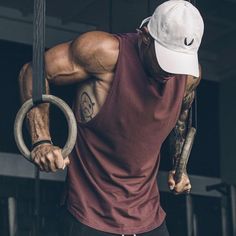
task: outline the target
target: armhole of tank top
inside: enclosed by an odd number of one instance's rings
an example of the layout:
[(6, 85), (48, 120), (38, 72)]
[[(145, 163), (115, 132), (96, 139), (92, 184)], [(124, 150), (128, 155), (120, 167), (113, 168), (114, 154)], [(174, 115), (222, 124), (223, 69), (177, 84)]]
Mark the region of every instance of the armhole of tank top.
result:
[[(121, 39), (118, 35), (114, 35), (113, 33), (113, 36), (117, 38), (119, 42), (119, 52), (117, 62), (115, 68), (114, 77), (111, 86), (104, 103), (101, 107), (97, 114), (90, 120), (87, 122), (80, 122), (78, 117), (76, 117), (77, 122), (79, 126), (85, 127), (88, 126), (92, 126), (96, 125), (97, 122), (99, 118), (102, 114), (101, 114), (106, 107), (109, 102), (110, 102), (114, 89), (114, 87), (118, 84), (119, 80), (118, 77), (119, 77), (116, 72), (117, 69), (119, 65), (120, 59), (120, 51), (121, 51), (123, 46), (121, 40)], [(77, 114), (75, 110), (75, 101), (73, 105), (74, 114)]]

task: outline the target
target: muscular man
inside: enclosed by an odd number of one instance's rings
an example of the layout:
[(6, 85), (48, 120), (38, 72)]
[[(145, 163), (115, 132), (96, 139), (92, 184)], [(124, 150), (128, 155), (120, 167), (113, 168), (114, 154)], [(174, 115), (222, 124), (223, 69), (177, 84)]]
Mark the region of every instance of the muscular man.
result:
[[(47, 51), (45, 57), (47, 93), (49, 93), (49, 84), (64, 85), (74, 83), (77, 87), (77, 92), (74, 101), (74, 111), (78, 124), (78, 136), (76, 145), (69, 158), (63, 159), (60, 148), (56, 147), (50, 142), (51, 138), (49, 130), (48, 105), (44, 103), (30, 111), (27, 117), (31, 136), (34, 147), (32, 151), (32, 160), (43, 171), (55, 171), (68, 166), (64, 203), (67, 210), (63, 224), (62, 235), (144, 235), (164, 236), (169, 235), (165, 225), (165, 214), (161, 207), (156, 179), (160, 158), (160, 147), (172, 130), (176, 141), (172, 142), (174, 159), (178, 157), (179, 147), (186, 134), (186, 122), (188, 115), (188, 111), (194, 98), (194, 91), (200, 80), (200, 74), (197, 53), (203, 33), (203, 22), (198, 10), (187, 1), (177, 0), (171, 0), (162, 4), (157, 8), (152, 16), (144, 21), (137, 33), (114, 35), (103, 32), (90, 32), (84, 34), (72, 41), (58, 45)], [(22, 68), (19, 78), (22, 102), (32, 97), (32, 69), (29, 63)], [(181, 182), (176, 184), (173, 177), (175, 171), (170, 171), (169, 180), (170, 189), (177, 194), (190, 191), (191, 186), (187, 173), (183, 176)]]

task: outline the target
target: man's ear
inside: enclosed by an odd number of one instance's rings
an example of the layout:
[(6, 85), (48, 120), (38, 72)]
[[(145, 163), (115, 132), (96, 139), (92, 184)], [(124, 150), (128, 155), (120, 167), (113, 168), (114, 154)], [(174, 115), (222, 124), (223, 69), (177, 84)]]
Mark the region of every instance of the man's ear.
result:
[(141, 31), (142, 31), (141, 35), (142, 39), (142, 41), (145, 45), (149, 45), (151, 42), (151, 37), (149, 33), (148, 29), (145, 25), (144, 27), (142, 27)]

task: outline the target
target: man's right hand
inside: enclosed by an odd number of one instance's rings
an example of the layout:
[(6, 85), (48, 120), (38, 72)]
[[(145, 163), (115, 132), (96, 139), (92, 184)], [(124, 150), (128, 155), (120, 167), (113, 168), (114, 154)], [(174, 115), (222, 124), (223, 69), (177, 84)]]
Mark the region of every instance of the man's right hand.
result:
[(33, 162), (39, 167), (41, 171), (52, 172), (54, 172), (61, 169), (64, 169), (70, 162), (68, 157), (64, 158), (63, 157), (60, 148), (51, 144), (41, 144), (34, 148), (31, 152), (31, 157)]

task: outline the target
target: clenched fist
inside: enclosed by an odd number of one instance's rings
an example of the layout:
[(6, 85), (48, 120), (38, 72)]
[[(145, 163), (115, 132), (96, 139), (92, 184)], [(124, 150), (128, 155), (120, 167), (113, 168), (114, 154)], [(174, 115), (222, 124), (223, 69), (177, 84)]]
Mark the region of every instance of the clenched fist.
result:
[(60, 147), (54, 146), (51, 144), (45, 143), (37, 146), (31, 151), (31, 157), (33, 162), (39, 167), (41, 171), (52, 172), (54, 172), (60, 169), (64, 169), (70, 162), (68, 157), (64, 158), (63, 158)]
[(174, 178), (175, 170), (174, 172), (173, 170), (169, 172), (168, 180), (168, 184), (171, 191), (175, 194), (189, 193), (191, 189), (191, 186), (189, 178), (187, 174), (185, 173), (183, 173), (182, 177), (180, 182), (176, 184)]

